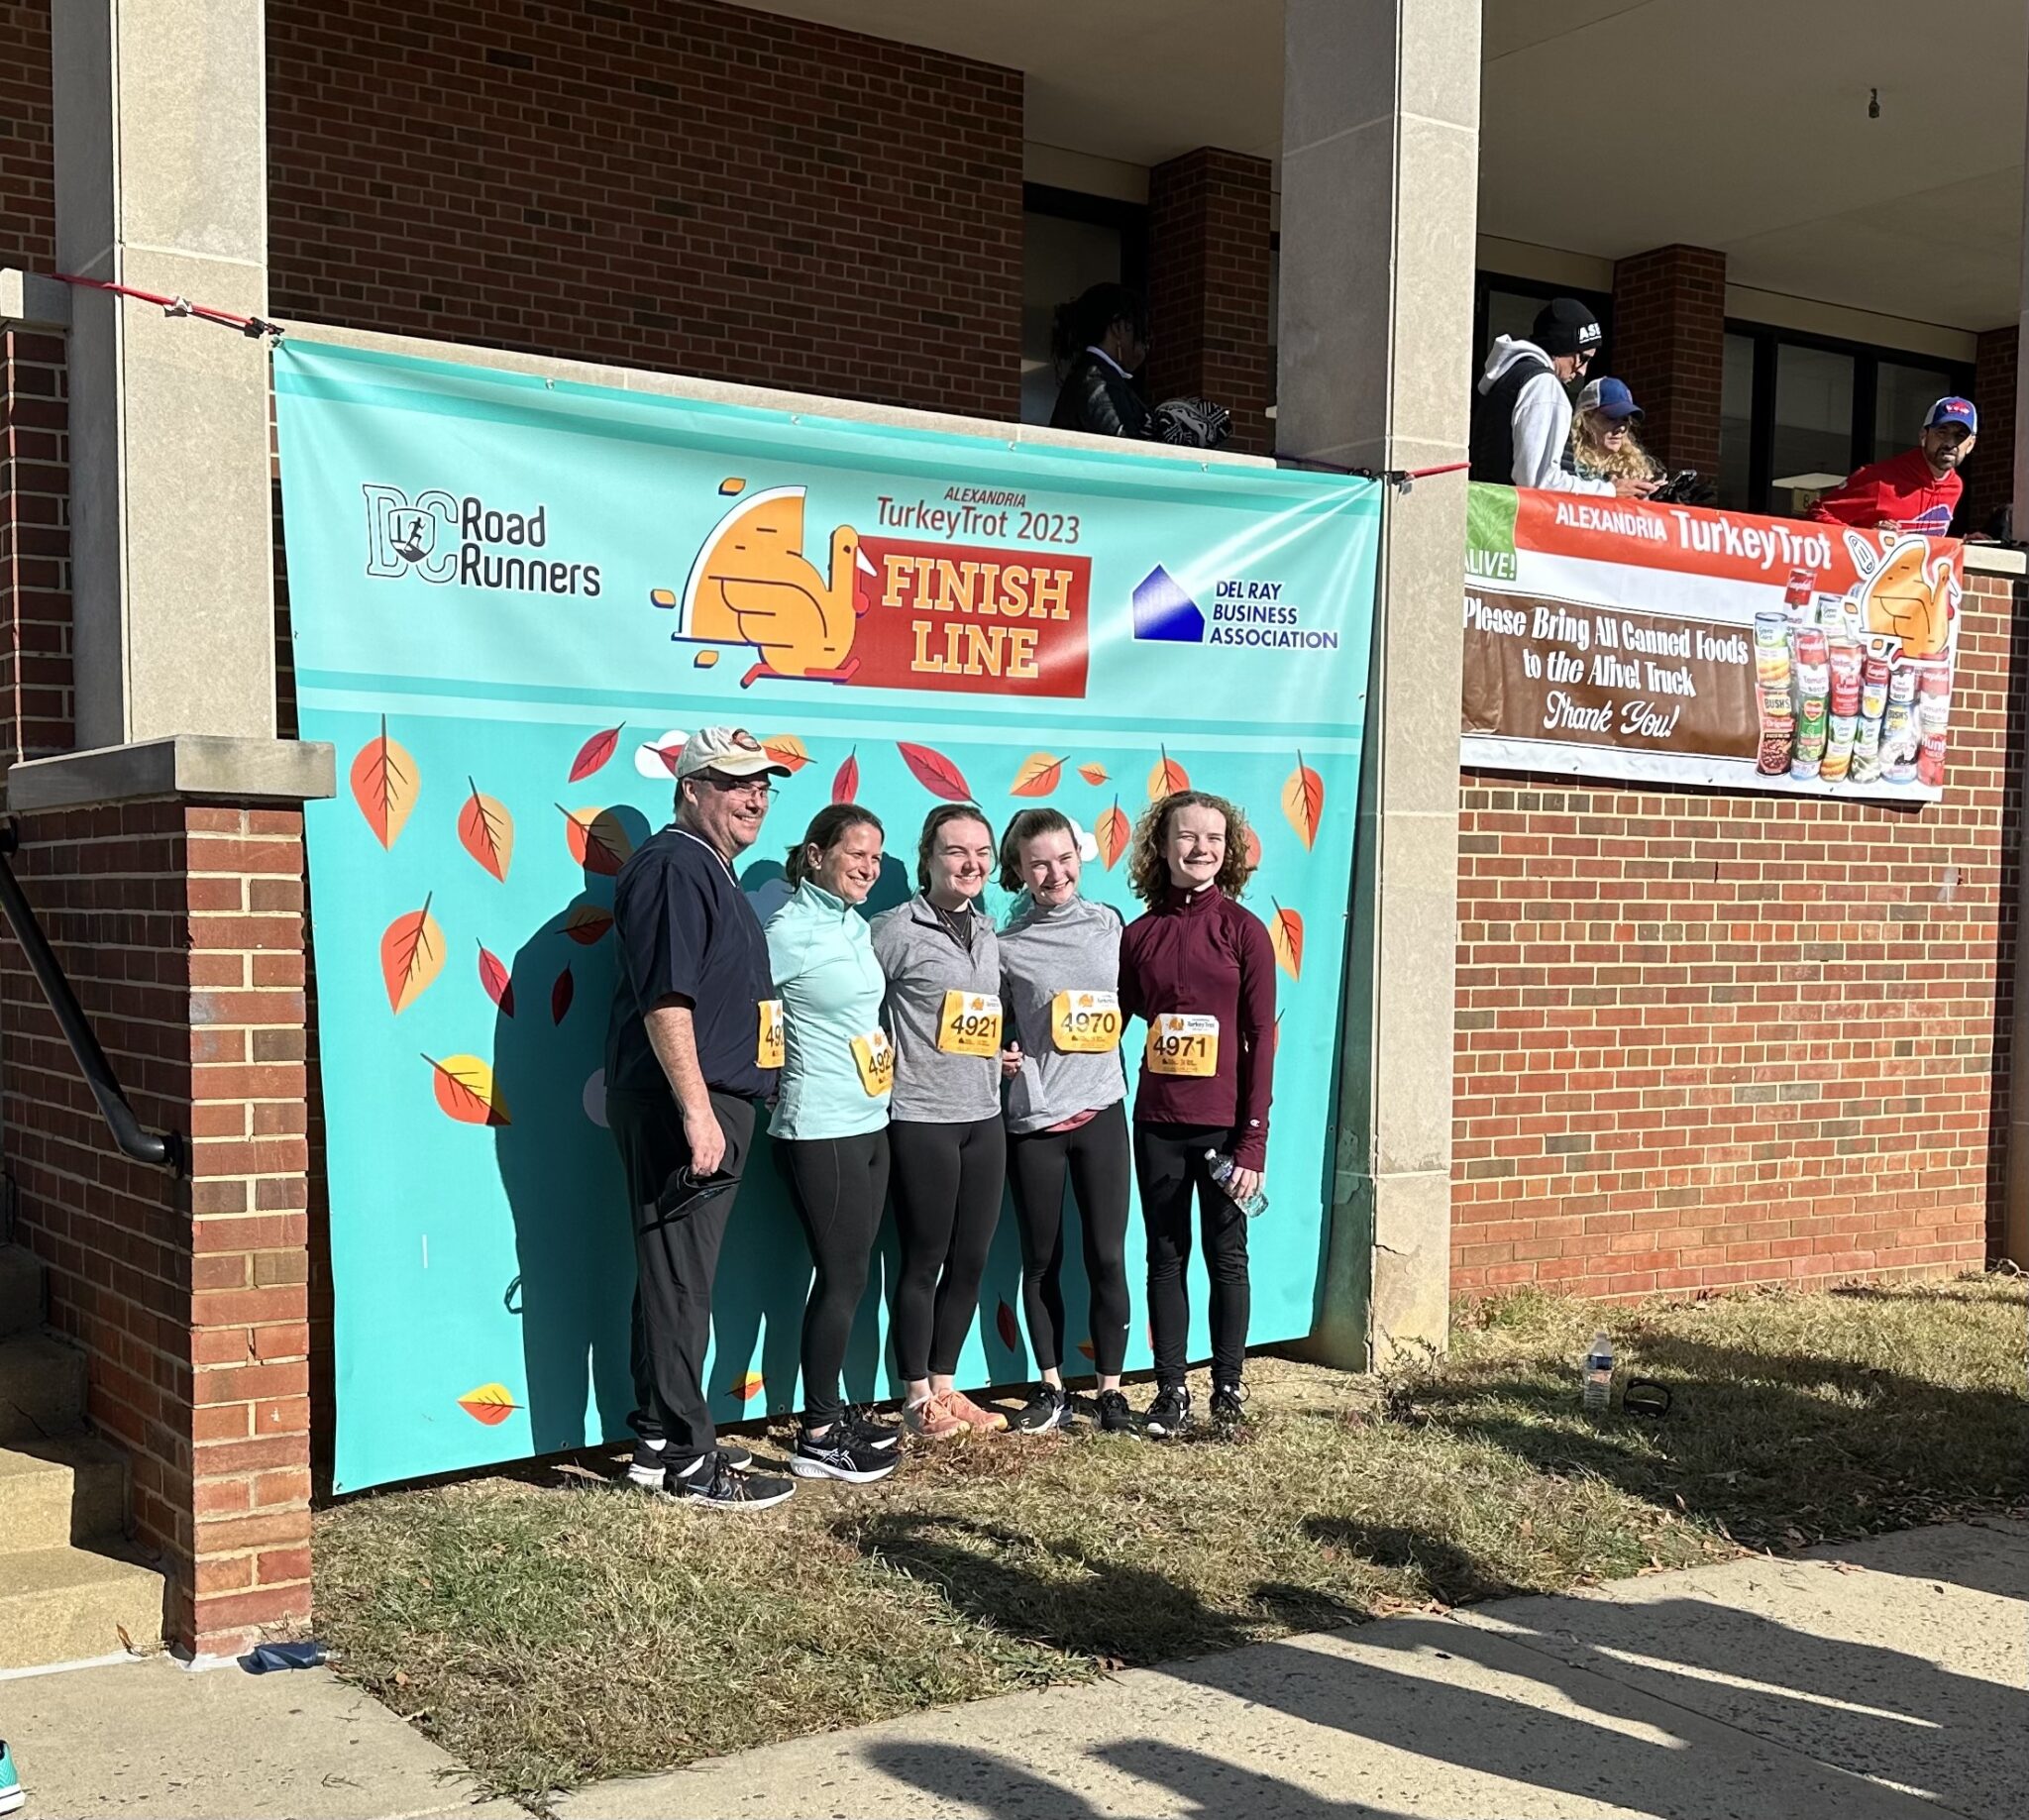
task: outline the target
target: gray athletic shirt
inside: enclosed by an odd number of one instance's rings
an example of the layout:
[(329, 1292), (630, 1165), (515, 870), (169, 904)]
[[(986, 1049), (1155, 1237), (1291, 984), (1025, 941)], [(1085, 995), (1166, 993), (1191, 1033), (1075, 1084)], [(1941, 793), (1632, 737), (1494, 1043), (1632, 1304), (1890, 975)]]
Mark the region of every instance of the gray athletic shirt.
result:
[(1126, 1091), (1121, 1052), (1077, 1053), (1057, 1050), (1052, 1033), (1052, 1001), (1059, 991), (1117, 991), (1122, 918), (1113, 908), (1079, 898), (1059, 907), (1043, 909), (1024, 894), (999, 938), (1007, 1040), (1017, 1037), (1024, 1055), (1019, 1074), (1008, 1084), (1007, 1124), (1012, 1133), (1023, 1134), (1047, 1128), (1083, 1112), (1099, 1111), (1124, 1099)]
[(991, 920), (974, 909), (970, 953), (943, 926), (935, 910), (921, 894), (872, 919), (870, 941), (887, 979), (887, 1024), (897, 1060), (889, 1114), (894, 1121), (940, 1124), (966, 1124), (1001, 1116), (999, 1055), (977, 1057), (940, 1051), (936, 1043), (946, 991), (999, 996), (1002, 985), (998, 944)]

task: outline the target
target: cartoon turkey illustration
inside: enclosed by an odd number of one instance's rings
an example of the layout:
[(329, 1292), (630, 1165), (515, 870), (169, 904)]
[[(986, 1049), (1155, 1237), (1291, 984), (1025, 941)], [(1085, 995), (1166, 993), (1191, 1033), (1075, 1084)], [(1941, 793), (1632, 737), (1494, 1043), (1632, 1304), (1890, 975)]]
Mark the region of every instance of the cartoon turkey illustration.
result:
[[(841, 524), (831, 534), (827, 573), (805, 556), (805, 489), (799, 484), (764, 489), (734, 503), (706, 537), (693, 566), (682, 598), (676, 640), (703, 643), (743, 643), (755, 646), (760, 658), (740, 680), (743, 688), (766, 676), (844, 683), (860, 668), (850, 653), (865, 599), (857, 588), (857, 575), (873, 573), (852, 526)], [(651, 594), (657, 606), (676, 607), (679, 601), (666, 589)]]
[(1862, 584), (1859, 605), (1867, 630), (1900, 638), (1904, 657), (1919, 659), (1940, 655), (1948, 648), (1951, 618), (1958, 609), (1960, 590), (1948, 556), (1931, 557), (1929, 543), (1922, 537), (1883, 533), (1880, 543), (1851, 530), (1844, 537)]

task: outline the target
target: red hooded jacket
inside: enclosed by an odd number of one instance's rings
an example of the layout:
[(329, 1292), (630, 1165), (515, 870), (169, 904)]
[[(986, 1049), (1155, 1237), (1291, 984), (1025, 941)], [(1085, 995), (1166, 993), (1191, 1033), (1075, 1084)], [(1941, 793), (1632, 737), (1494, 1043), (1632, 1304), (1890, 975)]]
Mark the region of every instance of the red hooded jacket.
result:
[(1887, 460), (1862, 467), (1812, 507), (1807, 515), (1814, 520), (1870, 528), (1886, 518), (1911, 531), (1938, 537), (1947, 536), (1964, 487), (1957, 471), (1935, 478), (1922, 450), (1913, 448)]

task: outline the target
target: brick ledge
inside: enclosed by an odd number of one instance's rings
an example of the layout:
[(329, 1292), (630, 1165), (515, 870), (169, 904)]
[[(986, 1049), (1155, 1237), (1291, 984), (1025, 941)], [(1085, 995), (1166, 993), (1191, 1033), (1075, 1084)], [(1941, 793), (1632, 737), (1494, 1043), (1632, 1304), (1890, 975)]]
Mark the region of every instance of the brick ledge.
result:
[(229, 736), (184, 735), (50, 756), (11, 765), (0, 782), (0, 800), (7, 813), (110, 804), (147, 799), (179, 798), (256, 803), (300, 803), (336, 795), (335, 754), (330, 743)]

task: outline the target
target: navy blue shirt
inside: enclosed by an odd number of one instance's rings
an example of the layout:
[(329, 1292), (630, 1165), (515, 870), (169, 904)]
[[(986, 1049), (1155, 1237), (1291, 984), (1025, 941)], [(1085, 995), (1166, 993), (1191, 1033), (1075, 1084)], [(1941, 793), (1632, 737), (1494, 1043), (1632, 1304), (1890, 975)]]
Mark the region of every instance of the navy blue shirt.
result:
[(773, 998), (769, 956), (763, 926), (725, 862), (705, 840), (672, 824), (650, 838), (626, 861), (617, 877), (613, 909), (620, 969), (607, 1037), (605, 1064), (607, 1091), (648, 1093), (672, 1091), (648, 1040), (644, 1014), (673, 994), (691, 1001), (698, 1063), (708, 1089), (759, 1099), (773, 1097), (778, 1071), (760, 1067), (761, 1002)]

